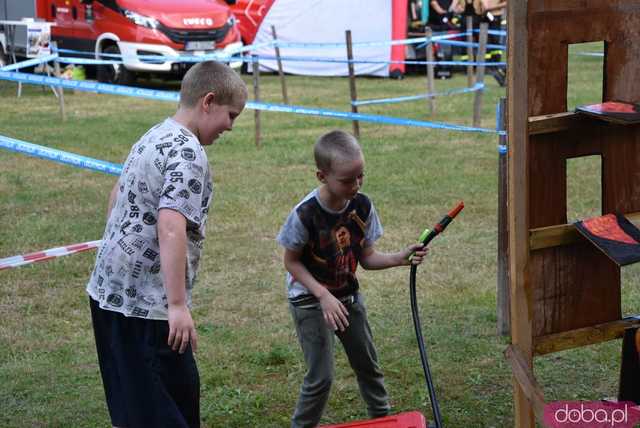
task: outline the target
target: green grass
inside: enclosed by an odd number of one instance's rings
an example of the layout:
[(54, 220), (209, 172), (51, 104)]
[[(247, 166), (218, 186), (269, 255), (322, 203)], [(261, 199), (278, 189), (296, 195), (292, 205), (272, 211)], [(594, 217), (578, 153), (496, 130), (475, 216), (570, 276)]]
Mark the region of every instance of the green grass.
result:
[[(254, 146), (253, 110), (243, 112), (233, 131), (208, 150), (213, 167), (216, 191), (199, 280), (194, 293), (194, 314), (200, 337), (198, 360), (202, 383), (202, 418), (205, 427), (286, 427), (305, 371), (287, 307), (280, 249), (273, 239), (291, 207), (316, 184), (310, 147), (320, 134), (334, 128), (351, 129), (351, 123), (332, 119), (277, 113), (262, 113), (263, 147)], [(496, 337), (497, 136), (361, 123), (361, 140), (367, 163), (364, 191), (374, 200), (386, 231), (378, 246), (382, 251), (393, 251), (414, 241), (424, 227), (430, 226), (459, 200), (464, 200), (467, 208), (445, 233), (433, 242), (429, 260), (418, 272), (418, 294), (430, 360), (446, 426), (464, 427), (499, 427), (513, 425), (511, 371), (502, 354), (509, 339)], [(90, 252), (0, 272), (0, 427), (101, 427), (109, 425), (96, 358), (85, 287), (96, 253)], [(0, 150), (0, 258), (102, 237), (106, 199), (116, 178)], [(0, 134), (121, 164), (133, 142), (151, 126), (174, 112), (174, 104), (87, 93), (65, 92), (68, 121), (62, 122), (51, 90), (25, 86), (22, 98), (15, 98), (15, 84), (0, 81)], [(360, 273), (376, 343), (395, 412), (417, 409), (430, 415), (411, 319), (408, 295), (408, 269)], [(616, 395), (620, 345), (618, 341), (545, 357), (536, 361), (536, 373), (550, 399), (594, 399)], [(291, 104), (349, 110), (348, 79), (286, 76)], [(438, 99), (435, 115), (428, 116), (425, 102), (360, 107), (362, 112), (471, 125), (473, 94)], [(337, 378), (323, 423), (346, 421), (367, 417), (354, 377), (342, 352), (337, 353)], [(410, 76), (401, 81), (376, 78), (358, 78), (360, 99), (418, 94), (427, 86), (423, 76)], [(588, 81), (601, 75), (601, 59), (575, 57), (580, 89), (571, 102), (591, 101), (601, 96)], [(488, 76), (481, 125), (494, 127), (496, 101), (506, 92)], [(624, 270), (625, 312), (632, 312), (640, 300), (630, 285), (637, 281), (638, 270)], [(281, 102), (278, 76), (262, 77), (262, 100)], [(457, 74), (452, 80), (435, 82), (437, 90), (464, 87), (467, 77)], [(591, 198), (577, 203), (576, 210), (590, 210)], [(576, 178), (590, 175), (589, 165), (577, 168)]]

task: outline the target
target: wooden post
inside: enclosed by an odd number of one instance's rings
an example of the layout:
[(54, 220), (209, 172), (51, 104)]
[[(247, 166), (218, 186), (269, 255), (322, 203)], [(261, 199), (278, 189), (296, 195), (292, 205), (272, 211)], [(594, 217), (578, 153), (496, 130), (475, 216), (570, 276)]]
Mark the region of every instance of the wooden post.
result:
[[(57, 86), (57, 96), (59, 103), (61, 116), (63, 121), (67, 120), (66, 114), (64, 98), (64, 90), (62, 86)], [(57, 78), (61, 78), (61, 71), (59, 62), (57, 58), (54, 61), (54, 73)], [(52, 48), (57, 52), (57, 46), (55, 43)]]
[[(476, 60), (481, 64), (476, 67), (476, 84), (482, 85), (484, 81), (485, 68), (484, 64), (486, 60), (485, 58), (488, 30), (488, 23), (481, 23), (480, 28), (479, 46), (478, 53)], [(478, 127), (481, 123), (481, 118), (482, 100), (484, 91), (484, 87), (475, 91), (473, 121), (473, 126)]]
[(432, 31), (430, 27), (426, 27), (425, 32), (426, 40), (427, 80), (427, 101), (429, 114), (433, 114), (435, 111), (435, 98), (430, 94), (434, 94), (434, 60), (432, 38)]
[[(254, 96), (254, 102), (260, 102), (259, 79), (259, 60), (257, 55), (252, 55), (253, 78)], [(258, 148), (261, 146), (261, 130), (260, 115), (260, 111), (257, 107), (254, 111), (255, 131), (255, 143)]]
[[(524, 244), (529, 238), (529, 204), (527, 191), (529, 183), (528, 168), (529, 137), (527, 133), (528, 125), (528, 81), (529, 69), (528, 56), (529, 40), (527, 3), (510, 1), (508, 5), (508, 28), (512, 30), (508, 38), (508, 61), (510, 68), (507, 76), (508, 82), (508, 123), (507, 127), (510, 149), (508, 155), (508, 178), (509, 246), (509, 267), (511, 318), (510, 324), (512, 345), (522, 354), (523, 364), (529, 370), (533, 371), (533, 310), (530, 298), (533, 294), (532, 285), (526, 272), (529, 259), (529, 247)], [(515, 374), (512, 379), (514, 391), (514, 426), (520, 428), (535, 428), (535, 419), (533, 407)]]
[[(497, 269), (497, 333), (501, 336), (507, 336), (510, 332), (510, 304), (509, 293), (508, 238), (509, 240), (508, 229), (507, 195), (508, 183), (508, 154), (507, 139), (506, 135), (499, 135), (499, 142), (498, 185), (498, 246)], [(507, 121), (506, 118), (506, 98), (502, 97), (499, 101), (497, 111), (497, 130), (505, 130)]]
[(286, 85), (284, 71), (283, 73), (283, 68), (281, 59), (279, 46), (277, 44), (277, 36), (275, 26), (272, 25), (271, 27), (273, 39), (275, 43), (275, 50), (277, 62), (279, 76), (280, 76), (282, 90), (283, 100), (284, 104), (289, 104), (289, 102)]
[[(358, 108), (354, 103), (357, 99), (355, 76), (353, 61), (352, 41), (351, 32), (350, 30), (346, 30), (346, 40), (347, 50), (348, 66), (349, 78), (351, 101), (351, 109), (352, 113), (358, 113)], [(355, 137), (359, 139), (359, 124), (357, 120), (353, 120), (353, 132)]]
[(472, 63), (474, 59), (473, 51), (474, 53), (473, 46), (470, 44), (473, 43), (473, 17), (467, 14), (466, 19), (467, 43), (470, 43), (467, 47), (467, 54), (469, 65), (467, 65), (467, 71), (468, 87), (472, 87), (475, 83), (475, 79), (473, 71), (474, 69)]

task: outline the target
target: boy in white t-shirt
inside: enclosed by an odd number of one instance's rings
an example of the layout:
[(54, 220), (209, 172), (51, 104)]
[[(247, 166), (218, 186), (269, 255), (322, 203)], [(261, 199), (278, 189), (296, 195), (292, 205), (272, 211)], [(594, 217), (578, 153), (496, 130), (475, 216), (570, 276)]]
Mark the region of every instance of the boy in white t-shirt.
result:
[(223, 64), (210, 61), (194, 65), (185, 75), (181, 86), (179, 107), (175, 115), (150, 129), (132, 148), (109, 198), (107, 223), (93, 272), (87, 285), (99, 363), (112, 425), (125, 428), (199, 427), (199, 376), (193, 353), (197, 346), (197, 334), (190, 310), (191, 295), (205, 235), (205, 225), (213, 193), (213, 186), (207, 156), (203, 146), (211, 145), (223, 132), (231, 130), (234, 120), (243, 110), (247, 97), (246, 86), (236, 72)]

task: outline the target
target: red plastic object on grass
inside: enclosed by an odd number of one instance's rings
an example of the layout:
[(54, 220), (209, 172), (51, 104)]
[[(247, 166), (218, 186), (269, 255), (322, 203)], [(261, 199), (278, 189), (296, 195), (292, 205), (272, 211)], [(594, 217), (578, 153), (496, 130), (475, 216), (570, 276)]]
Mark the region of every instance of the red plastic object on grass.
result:
[(426, 418), (419, 412), (413, 411), (376, 419), (359, 421), (334, 425), (324, 425), (319, 428), (427, 428)]

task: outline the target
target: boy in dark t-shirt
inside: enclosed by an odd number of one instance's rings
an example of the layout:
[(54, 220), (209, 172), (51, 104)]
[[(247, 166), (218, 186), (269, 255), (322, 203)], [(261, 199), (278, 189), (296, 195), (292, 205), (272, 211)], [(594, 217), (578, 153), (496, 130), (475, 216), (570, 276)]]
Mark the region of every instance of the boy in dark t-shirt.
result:
[[(340, 131), (332, 131), (320, 137), (313, 148), (317, 169), (316, 175), (321, 185), (305, 197), (290, 213), (276, 240), (284, 247), (284, 263), (287, 270), (287, 285), (290, 308), (308, 371), (305, 376), (292, 420), (292, 428), (317, 427), (327, 402), (334, 373), (334, 334), (340, 339), (357, 378), (361, 394), (366, 403), (370, 417), (386, 416), (390, 409), (382, 373), (379, 367), (363, 300), (359, 292), (359, 284), (355, 274), (359, 263), (366, 269), (382, 269), (397, 266), (421, 263), (426, 253), (420, 244), (411, 245), (397, 253), (380, 253), (374, 247), (374, 243), (382, 234), (382, 227), (374, 206), (367, 196), (359, 192), (364, 178), (364, 159), (359, 145), (353, 135)], [(409, 261), (412, 252), (415, 256)]]

